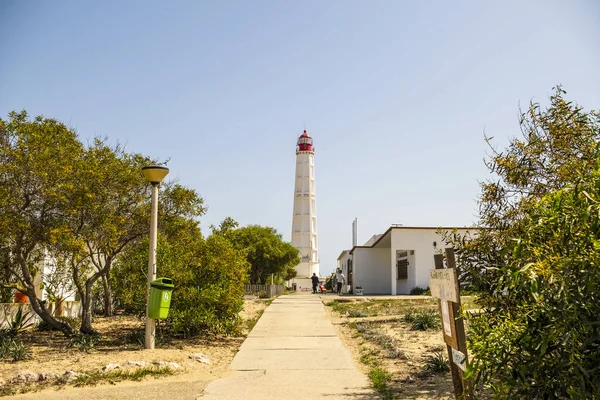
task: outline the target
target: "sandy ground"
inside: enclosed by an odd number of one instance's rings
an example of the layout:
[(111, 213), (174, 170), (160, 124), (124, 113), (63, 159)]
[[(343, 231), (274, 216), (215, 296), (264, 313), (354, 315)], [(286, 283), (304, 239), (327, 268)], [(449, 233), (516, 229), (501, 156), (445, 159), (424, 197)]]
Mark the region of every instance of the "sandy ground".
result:
[[(366, 375), (372, 367), (364, 363), (365, 357), (374, 357), (383, 368), (392, 374), (391, 388), (395, 399), (410, 399), (414, 400), (435, 399), (454, 399), (451, 376), (449, 372), (441, 375), (432, 374), (424, 372), (425, 358), (437, 350), (443, 350), (445, 355), (446, 349), (441, 330), (419, 331), (413, 331), (407, 324), (402, 321), (402, 314), (391, 314), (382, 310), (385, 315), (381, 315), (359, 318), (352, 318), (333, 311), (330, 307), (325, 307), (329, 311), (330, 317), (342, 340), (351, 352), (356, 362)], [(359, 335), (357, 329), (350, 323), (365, 324), (372, 333), (379, 336), (386, 336), (395, 339), (395, 348), (393, 352), (377, 343), (376, 338), (366, 339), (364, 335)], [(325, 297), (323, 302), (327, 303), (331, 298)]]
[[(20, 337), (30, 347), (31, 359), (17, 362), (0, 361), (0, 387), (7, 385), (16, 374), (26, 370), (38, 373), (44, 372), (62, 375), (65, 371), (70, 370), (78, 372), (99, 371), (106, 365), (111, 363), (122, 364), (127, 361), (159, 361), (176, 362), (183, 368), (175, 375), (158, 379), (148, 378), (141, 382), (120, 382), (115, 385), (100, 384), (106, 388), (74, 388), (69, 385), (63, 386), (57, 398), (63, 400), (69, 398), (113, 398), (105, 396), (116, 388), (132, 391), (130, 394), (121, 393), (122, 397), (138, 398), (134, 395), (147, 385), (149, 390), (154, 386), (158, 389), (164, 384), (176, 392), (187, 391), (187, 394), (181, 393), (175, 398), (195, 398), (209, 382), (222, 376), (227, 373), (227, 368), (245, 337), (230, 337), (216, 336), (174, 340), (162, 344), (158, 343), (156, 350), (143, 350), (139, 344), (124, 344), (125, 338), (133, 332), (139, 332), (143, 327), (140, 321), (133, 317), (115, 317), (111, 318), (98, 318), (93, 325), (101, 334), (102, 339), (89, 354), (68, 346), (68, 341), (62, 334), (55, 332), (27, 332)], [(246, 299), (241, 315), (245, 320), (256, 318), (266, 307), (266, 302)], [(28, 385), (24, 390), (44, 390), (38, 394), (29, 394), (22, 398), (39, 398), (50, 399), (46, 396), (55, 392), (58, 387), (42, 388), (37, 385)], [(210, 360), (210, 366), (188, 358), (191, 353), (201, 353)], [(72, 391), (77, 397), (69, 397)]]

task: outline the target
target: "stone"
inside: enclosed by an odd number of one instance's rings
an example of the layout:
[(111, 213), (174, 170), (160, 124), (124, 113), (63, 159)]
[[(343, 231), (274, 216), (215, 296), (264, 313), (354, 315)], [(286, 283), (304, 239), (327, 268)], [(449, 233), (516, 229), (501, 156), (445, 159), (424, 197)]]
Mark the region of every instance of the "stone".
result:
[(25, 371), (20, 371), (12, 380), (13, 382), (18, 383), (22, 383), (35, 382), (39, 380), (39, 374), (35, 373), (31, 371), (23, 370)]
[(116, 369), (120, 368), (120, 366), (121, 365), (112, 363), (110, 364), (105, 365), (102, 369), (103, 372), (109, 372)]
[(57, 379), (58, 375), (53, 373), (41, 372), (38, 377), (39, 381), (46, 381), (50, 380)]
[(126, 367), (130, 366), (141, 367), (145, 367), (149, 366), (149, 363), (144, 361), (128, 361), (126, 362), (122, 365)]
[(177, 363), (173, 362), (157, 361), (158, 362), (153, 362), (154, 365), (160, 368), (170, 368), (176, 370), (181, 368)]
[(205, 364), (210, 365), (210, 360), (200, 353), (189, 354), (189, 358), (193, 359), (197, 361)]
[(61, 376), (61, 380), (63, 380), (65, 382), (69, 382), (74, 380), (78, 378), (78, 377), (82, 377), (87, 376), (86, 374), (69, 370), (68, 370)]

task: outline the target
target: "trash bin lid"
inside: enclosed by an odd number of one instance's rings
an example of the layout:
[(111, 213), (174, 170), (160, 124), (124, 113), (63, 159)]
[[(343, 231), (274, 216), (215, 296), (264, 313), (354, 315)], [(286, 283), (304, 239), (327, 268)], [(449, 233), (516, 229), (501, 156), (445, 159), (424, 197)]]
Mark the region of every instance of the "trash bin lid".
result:
[(153, 281), (152, 281), (150, 286), (159, 289), (167, 289), (172, 290), (174, 287), (172, 280), (173, 279), (161, 277)]

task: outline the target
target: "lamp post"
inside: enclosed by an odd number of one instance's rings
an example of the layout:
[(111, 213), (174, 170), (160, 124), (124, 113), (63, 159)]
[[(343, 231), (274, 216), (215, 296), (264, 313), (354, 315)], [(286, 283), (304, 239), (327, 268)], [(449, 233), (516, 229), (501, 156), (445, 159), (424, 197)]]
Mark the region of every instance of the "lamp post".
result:
[(150, 236), (147, 281), (148, 279), (146, 312), (145, 345), (145, 349), (154, 349), (155, 345), (155, 320), (148, 317), (149, 313), (150, 287), (151, 282), (156, 279), (156, 258), (157, 236), (158, 193), (158, 186), (168, 173), (169, 169), (163, 166), (154, 165), (142, 167), (142, 172), (152, 185), (151, 212)]

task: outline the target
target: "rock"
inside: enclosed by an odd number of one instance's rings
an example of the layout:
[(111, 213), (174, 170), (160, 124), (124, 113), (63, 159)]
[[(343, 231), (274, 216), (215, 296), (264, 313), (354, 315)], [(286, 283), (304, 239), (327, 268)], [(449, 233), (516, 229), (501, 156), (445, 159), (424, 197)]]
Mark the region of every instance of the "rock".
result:
[(195, 354), (190, 354), (189, 357), (190, 358), (202, 363), (210, 365), (210, 360), (200, 353), (193, 353)]
[(177, 363), (173, 362), (157, 361), (159, 362), (154, 362), (152, 363), (160, 368), (170, 368), (176, 370), (181, 368)]
[(12, 380), (13, 382), (18, 383), (22, 383), (35, 382), (39, 380), (39, 374), (35, 373), (34, 372), (25, 370), (26, 371), (20, 371)]
[(116, 369), (120, 368), (120, 366), (121, 365), (112, 363), (110, 364), (105, 365), (102, 369), (103, 372), (109, 372)]
[(128, 361), (126, 362), (122, 365), (126, 367), (129, 366), (141, 367), (145, 367), (149, 366), (149, 364), (148, 362), (140, 361)]
[(68, 370), (62, 375), (60, 379), (65, 382), (69, 382), (74, 380), (78, 378), (78, 377), (82, 377), (87, 376), (86, 374)]
[(56, 379), (58, 378), (57, 374), (51, 373), (43, 372), (41, 373), (40, 373), (38, 377), (39, 381), (46, 381)]

